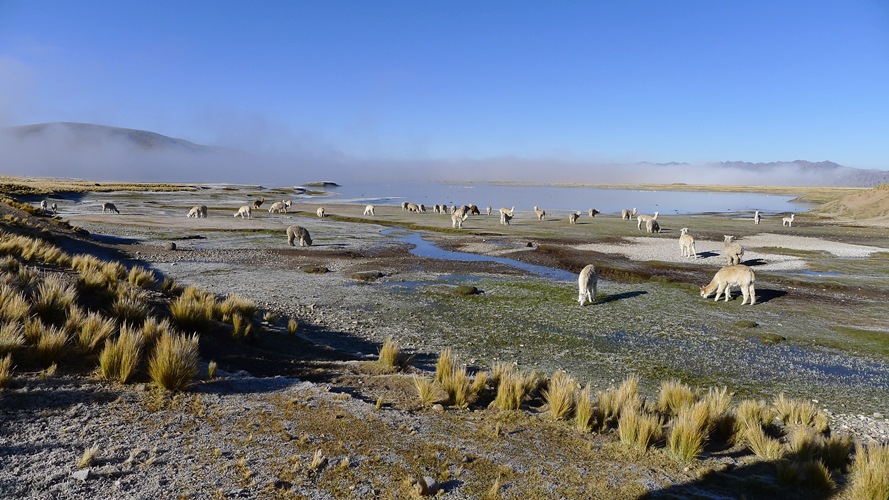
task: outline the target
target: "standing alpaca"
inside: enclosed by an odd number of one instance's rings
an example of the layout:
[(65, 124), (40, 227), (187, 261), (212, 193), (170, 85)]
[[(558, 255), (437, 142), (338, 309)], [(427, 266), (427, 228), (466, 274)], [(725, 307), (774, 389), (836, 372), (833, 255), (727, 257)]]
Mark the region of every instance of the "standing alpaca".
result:
[(116, 206), (112, 203), (108, 202), (104, 202), (102, 206), (102, 213), (109, 213), (113, 212), (118, 214), (120, 213)]
[(754, 221), (755, 225), (759, 225), (761, 221), (761, 216), (759, 211), (757, 210), (756, 209), (754, 216)]
[(264, 197), (258, 200), (254, 200), (252, 204), (252, 209), (255, 210), (260, 208), (260, 207), (264, 202)]
[(569, 213), (569, 224), (576, 224), (576, 220), (580, 217), (581, 213), (580, 211), (576, 212)]
[(597, 294), (597, 285), (599, 274), (598, 270), (595, 265), (590, 264), (584, 267), (579, 276), (578, 281), (579, 294), (578, 299), (579, 304), (582, 306), (587, 302), (592, 303), (596, 300)]
[(724, 235), (724, 257), (726, 258), (728, 265), (737, 265), (741, 263), (741, 258), (743, 255), (744, 251), (741, 245), (733, 241), (734, 236)]
[(369, 204), (365, 207), (363, 215), (367, 216), (368, 215), (372, 216), (376, 215), (374, 213), (375, 207), (373, 204)]
[(594, 217), (601, 212), (596, 209), (592, 208), (590, 208), (588, 212), (588, 214), (590, 218), (594, 218)]
[(646, 229), (647, 233), (651, 234), (654, 233), (660, 233), (660, 227), (658, 221), (657, 221), (653, 219), (646, 221)]
[(623, 209), (621, 212), (621, 216), (623, 220), (628, 220), (628, 221), (635, 217), (637, 213), (637, 209), (633, 207), (632, 211), (631, 211), (627, 209)]
[(325, 210), (323, 207), (319, 207), (316, 211), (316, 213), (319, 218), (323, 218), (325, 215)]
[(294, 241), (298, 239), (299, 243), (299, 246), (303, 247), (312, 245), (312, 240), (308, 231), (303, 227), (294, 225), (287, 227), (286, 232), (289, 246), (295, 246)]
[(234, 213), (234, 217), (240, 216), (243, 220), (243, 218), (252, 219), (252, 209), (250, 205), (246, 205), (239, 207), (238, 211)]
[(649, 220), (657, 220), (659, 212), (655, 212), (653, 216), (645, 214), (640, 214), (636, 217), (637, 219), (637, 229), (642, 230), (642, 223), (644, 222), (647, 224)]
[(794, 220), (795, 214), (791, 214), (791, 216), (790, 217), (786, 217), (782, 219), (782, 227), (784, 226), (791, 227)]
[(490, 216), (492, 212), (492, 208), (491, 206), (487, 206), (486, 209), (486, 215)]
[(463, 222), (468, 218), (469, 214), (467, 213), (461, 213), (461, 210), (451, 215), (452, 223), (452, 227), (458, 229), (463, 229)]
[(538, 206), (534, 206), (534, 212), (536, 213), (538, 220), (542, 220), (546, 217), (546, 213), (545, 211), (538, 208)]
[(509, 212), (501, 212), (500, 223), (500, 224), (505, 225), (510, 225), (510, 222), (513, 217)]
[(51, 210), (53, 215), (56, 215), (57, 211), (57, 205), (54, 201), (51, 205)]
[(692, 257), (697, 258), (697, 255), (695, 247), (695, 241), (693, 236), (688, 233), (688, 228), (682, 228), (680, 231), (679, 243), (680, 247), (680, 253), (682, 257)]
[(47, 206), (47, 201), (45, 200), (41, 200), (40, 205), (40, 209), (44, 212), (46, 212), (48, 207)]

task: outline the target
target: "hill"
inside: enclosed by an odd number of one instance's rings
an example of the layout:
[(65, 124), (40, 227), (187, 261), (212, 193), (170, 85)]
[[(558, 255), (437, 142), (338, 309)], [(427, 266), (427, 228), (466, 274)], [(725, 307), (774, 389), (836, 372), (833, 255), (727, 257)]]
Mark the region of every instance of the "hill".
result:
[(889, 225), (889, 184), (882, 184), (872, 189), (851, 194), (838, 200), (827, 203), (812, 211), (823, 216), (832, 218), (842, 221), (854, 221), (858, 223), (867, 223), (875, 225)]
[(8, 128), (4, 131), (6, 135), (23, 142), (45, 143), (49, 142), (64, 141), (61, 145), (76, 149), (99, 146), (110, 142), (122, 146), (128, 146), (147, 151), (155, 151), (162, 150), (195, 153), (218, 153), (221, 149), (197, 144), (183, 139), (173, 138), (153, 132), (147, 131), (93, 124), (69, 122), (53, 122)]

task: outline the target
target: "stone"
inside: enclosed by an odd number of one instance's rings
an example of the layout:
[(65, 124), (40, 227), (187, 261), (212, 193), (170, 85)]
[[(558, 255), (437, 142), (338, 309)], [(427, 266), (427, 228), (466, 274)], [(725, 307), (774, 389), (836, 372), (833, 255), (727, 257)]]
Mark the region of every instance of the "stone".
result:
[(170, 251), (175, 251), (177, 248), (177, 246), (175, 242), (168, 242), (166, 245), (166, 249)]
[(435, 411), (444, 411), (444, 409), (443, 405), (437, 403), (433, 405), (432, 408)]
[(439, 487), (437, 482), (434, 478), (427, 476), (422, 477), (416, 485), (417, 490), (420, 495), (425, 496), (431, 496), (435, 494)]
[(477, 287), (468, 285), (459, 285), (454, 288), (453, 293), (455, 295), (462, 296), (466, 296), (473, 295), (481, 293), (480, 292)]
[(80, 481), (85, 481), (89, 479), (90, 475), (90, 471), (89, 467), (84, 469), (81, 469), (71, 474), (73, 478)]

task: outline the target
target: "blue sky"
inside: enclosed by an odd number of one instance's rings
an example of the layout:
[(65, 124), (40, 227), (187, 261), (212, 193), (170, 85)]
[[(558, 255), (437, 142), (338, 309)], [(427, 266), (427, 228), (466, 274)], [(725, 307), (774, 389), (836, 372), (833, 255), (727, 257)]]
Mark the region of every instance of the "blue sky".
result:
[(286, 2), (166, 1), (0, 1), (0, 126), (71, 120), (148, 130), (196, 142), (285, 155), (289, 153), (395, 161), (511, 158), (595, 163), (826, 160), (858, 168), (889, 168), (889, 3), (881, 0), (748, 2), (702, 1), (469, 2), (303, 1)]

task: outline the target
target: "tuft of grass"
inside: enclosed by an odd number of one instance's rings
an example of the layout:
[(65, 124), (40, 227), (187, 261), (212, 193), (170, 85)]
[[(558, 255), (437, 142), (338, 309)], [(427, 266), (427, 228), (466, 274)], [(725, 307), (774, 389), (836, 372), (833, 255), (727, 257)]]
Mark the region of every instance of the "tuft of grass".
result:
[(522, 403), (530, 393), (532, 388), (536, 382), (536, 376), (533, 374), (525, 374), (518, 370), (506, 371), (501, 377), (497, 389), (496, 395), (492, 405), (498, 409), (506, 411), (519, 409)]
[(31, 311), (29, 303), (22, 293), (6, 284), (0, 285), (0, 321), (24, 322), (30, 315)]
[(646, 450), (656, 442), (662, 438), (662, 421), (658, 416), (645, 413), (631, 407), (626, 407), (620, 413), (620, 417), (618, 421), (618, 432), (622, 443), (642, 451)]
[(12, 376), (12, 354), (5, 354), (7, 355), (0, 359), (0, 391), (7, 387)]
[(96, 312), (91, 312), (85, 316), (78, 326), (74, 333), (77, 335), (78, 342), (81, 347), (89, 352), (94, 352), (116, 331), (116, 323), (112, 319), (107, 318)]
[(435, 401), (435, 385), (427, 378), (415, 375), (413, 378), (413, 383), (417, 393), (421, 405), (427, 406)]
[(182, 294), (183, 288), (178, 284), (172, 278), (166, 277), (162, 283), (161, 288), (162, 291), (172, 294)]
[(490, 380), (493, 387), (499, 386), (500, 380), (507, 374), (515, 370), (515, 365), (510, 363), (500, 361), (494, 364), (492, 368)]
[(591, 389), (588, 385), (577, 393), (575, 409), (574, 415), (575, 419), (575, 428), (582, 432), (588, 432), (593, 426), (594, 411), (592, 393)]
[(486, 388), (487, 387), (488, 373), (485, 371), (480, 371), (474, 375), (472, 384), (470, 388), (470, 399), (477, 399)]
[(553, 375), (548, 385), (547, 389), (543, 391), (543, 395), (547, 403), (549, 413), (554, 420), (559, 420), (566, 419), (574, 409), (575, 405), (575, 395), (578, 385), (575, 379), (562, 370), (558, 370)]
[(378, 363), (386, 370), (391, 372), (402, 370), (408, 366), (410, 358), (402, 351), (400, 345), (391, 336), (386, 339), (379, 352)]
[(78, 462), (77, 467), (81, 469), (89, 467), (94, 464), (97, 458), (99, 450), (99, 446), (94, 446), (85, 450)]
[(58, 369), (58, 365), (55, 363), (53, 363), (39, 373), (40, 379), (44, 380), (49, 378), (54, 377)]
[(657, 406), (658, 410), (668, 415), (677, 415), (683, 408), (691, 406), (696, 403), (697, 399), (696, 395), (690, 386), (675, 379), (661, 382), (659, 393)]
[(184, 332), (207, 332), (213, 324), (216, 305), (215, 298), (193, 287), (187, 287), (179, 297), (171, 302), (169, 307), (173, 323)]
[(296, 334), (298, 330), (298, 322), (297, 320), (293, 318), (289, 318), (288, 320), (287, 329), (288, 333), (292, 336)]
[(68, 340), (68, 333), (62, 328), (54, 326), (47, 326), (42, 329), (36, 345), (36, 350), (38, 358), (43, 366), (48, 366), (58, 361), (64, 353), (66, 344)]
[(127, 277), (127, 281), (137, 287), (144, 289), (153, 289), (156, 285), (156, 279), (154, 275), (151, 271), (140, 266), (135, 266), (130, 269)]
[(233, 317), (236, 315), (240, 315), (247, 319), (252, 320), (256, 315), (258, 311), (258, 305), (253, 301), (234, 294), (229, 296), (217, 306), (217, 311), (218, 315), (224, 318), (229, 317)]
[(4, 323), (0, 324), (0, 356), (9, 354), (18, 349), (22, 348), (25, 344), (25, 338), (23, 332), (23, 327), (21, 323), (9, 321)]
[(273, 311), (266, 311), (263, 315), (263, 320), (269, 324), (269, 325), (273, 325), (277, 324), (281, 317), (281, 315)]
[(171, 323), (167, 319), (159, 320), (151, 316), (148, 316), (143, 323), (141, 330), (146, 351), (152, 350), (157, 341), (162, 334), (166, 332), (172, 332), (174, 329)]
[(318, 449), (314, 454), (310, 465), (310, 469), (315, 470), (322, 468), (327, 462), (327, 459), (323, 455), (321, 449)]
[(140, 359), (143, 343), (141, 332), (124, 325), (120, 329), (117, 339), (113, 340), (109, 339), (105, 342), (105, 346), (99, 357), (99, 369), (101, 376), (107, 380), (115, 380), (125, 384), (134, 375)]
[(44, 323), (61, 326), (66, 319), (68, 310), (73, 306), (77, 298), (77, 291), (71, 286), (67, 285), (58, 278), (51, 275), (38, 285), (33, 307), (36, 314)]
[(147, 297), (144, 293), (137, 289), (126, 286), (118, 289), (117, 297), (112, 305), (111, 312), (120, 324), (140, 324), (144, 322), (148, 315)]
[(766, 461), (777, 461), (784, 457), (785, 450), (779, 441), (766, 435), (762, 428), (758, 425), (754, 424), (749, 424), (744, 431), (744, 436), (743, 440), (750, 450), (760, 459)]
[(231, 316), (231, 321), (233, 328), (232, 335), (234, 339), (241, 341), (245, 341), (250, 339), (253, 332), (253, 324), (250, 319), (238, 313), (236, 313)]
[(163, 333), (157, 341), (153, 354), (149, 360), (148, 369), (149, 375), (158, 386), (166, 390), (177, 391), (184, 389), (197, 374), (198, 352), (199, 341), (197, 335), (187, 336), (176, 335), (168, 331)]
[(682, 461), (689, 461), (700, 455), (706, 442), (709, 412), (706, 405), (699, 403), (693, 406), (682, 408), (679, 413), (672, 421), (672, 428), (667, 441), (668, 449), (675, 458)]
[(785, 425), (792, 425), (797, 424), (812, 427), (818, 432), (825, 433), (829, 432), (829, 422), (825, 415), (811, 402), (793, 400), (786, 398), (782, 392), (774, 399), (773, 404), (777, 414), (777, 417), (783, 421)]
[(856, 442), (855, 449), (855, 456), (851, 467), (849, 492), (852, 499), (882, 499), (889, 498), (889, 444), (866, 446)]
[(384, 404), (384, 400), (383, 396), (379, 396), (376, 401), (375, 408), (375, 410), (379, 411), (383, 406)]
[(441, 351), (437, 362), (435, 376), (435, 382), (441, 384), (452, 377), (457, 368), (457, 359), (450, 347), (447, 347)]
[(440, 383), (445, 392), (448, 396), (448, 401), (454, 406), (458, 408), (464, 408), (468, 407), (470, 392), (470, 379), (465, 365), (455, 369), (451, 373), (449, 377), (443, 379)]
[(211, 360), (208, 364), (208, 371), (207, 376), (209, 380), (215, 379), (217, 370), (217, 364), (216, 362)]
[(840, 435), (834, 434), (827, 439), (822, 450), (821, 459), (825, 466), (832, 470), (846, 471), (849, 464), (850, 456), (853, 446), (853, 440), (847, 435)]
[(784, 484), (790, 486), (802, 486), (813, 490), (830, 492), (836, 489), (836, 485), (831, 476), (827, 468), (820, 462), (816, 460), (806, 460), (802, 461), (794, 460), (780, 460), (776, 465), (778, 480)]
[(728, 440), (734, 435), (735, 416), (730, 409), (732, 397), (726, 386), (721, 388), (710, 387), (708, 391), (701, 400), (706, 406), (708, 410), (708, 436), (712, 439), (718, 439), (724, 441)]
[(747, 429), (754, 426), (764, 430), (772, 427), (775, 416), (774, 412), (765, 401), (761, 400), (745, 399), (738, 406), (736, 410), (735, 432), (734, 437), (735, 441), (743, 441), (747, 433)]
[(0, 271), (9, 272), (16, 272), (21, 265), (20, 261), (14, 256), (10, 255), (5, 255), (7, 256), (0, 257)]
[(621, 384), (618, 388), (610, 388), (603, 391), (598, 391), (596, 395), (597, 403), (594, 416), (596, 421), (602, 430), (611, 425), (616, 425), (622, 409), (629, 408), (636, 410), (641, 407), (641, 399), (638, 393), (638, 377), (634, 375), (629, 375)]
[(820, 456), (825, 442), (825, 439), (813, 429), (805, 426), (796, 425), (792, 427), (787, 443), (790, 452), (797, 461), (809, 461), (814, 460)]

